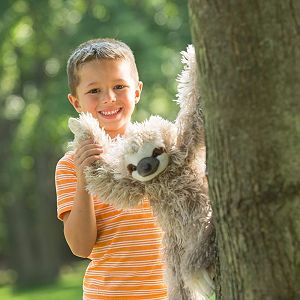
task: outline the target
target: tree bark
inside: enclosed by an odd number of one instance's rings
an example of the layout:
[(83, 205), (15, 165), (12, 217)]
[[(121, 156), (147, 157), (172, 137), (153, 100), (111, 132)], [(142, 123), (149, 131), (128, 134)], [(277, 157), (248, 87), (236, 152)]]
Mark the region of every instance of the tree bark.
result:
[(300, 129), (300, 1), (285, 1), (189, 0), (191, 27), (201, 76), (200, 81), (204, 104), (206, 139), (208, 154), (207, 160), (210, 192), (216, 223), (220, 265), (219, 266), (220, 276), (217, 281), (217, 299), (243, 300), (300, 299)]
[[(19, 190), (14, 184), (15, 189), (11, 192), (3, 191), (6, 196), (6, 202), (3, 206), (7, 232), (9, 253), (8, 252), (9, 265), (16, 273), (17, 276), (15, 284), (17, 288), (29, 287), (34, 285), (51, 283), (56, 280), (63, 261), (66, 257), (63, 257), (63, 243), (65, 244), (63, 237), (61, 225), (55, 217), (56, 211), (55, 195), (53, 191), (54, 182), (49, 177), (49, 169), (54, 175), (54, 162), (50, 154), (45, 151), (36, 158), (35, 178), (36, 186), (29, 195), (21, 192), (28, 190), (28, 186), (24, 182), (24, 178), (18, 178), (14, 179), (20, 184)], [(30, 177), (33, 174), (24, 174), (24, 176)], [(32, 182), (28, 183), (33, 186)]]

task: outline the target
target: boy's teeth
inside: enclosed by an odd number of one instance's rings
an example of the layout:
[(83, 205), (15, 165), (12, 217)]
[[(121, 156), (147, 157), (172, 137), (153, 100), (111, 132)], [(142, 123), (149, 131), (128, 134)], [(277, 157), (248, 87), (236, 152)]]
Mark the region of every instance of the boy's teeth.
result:
[(120, 110), (118, 109), (111, 111), (101, 111), (100, 113), (104, 115), (111, 115), (115, 114)]

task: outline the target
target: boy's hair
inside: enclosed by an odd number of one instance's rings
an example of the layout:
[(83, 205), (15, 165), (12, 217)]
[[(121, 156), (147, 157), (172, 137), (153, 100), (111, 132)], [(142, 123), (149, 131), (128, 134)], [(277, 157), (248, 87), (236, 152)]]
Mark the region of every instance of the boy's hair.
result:
[(67, 67), (68, 82), (70, 91), (72, 95), (76, 96), (76, 89), (79, 83), (78, 68), (83, 64), (90, 61), (99, 59), (103, 59), (124, 60), (128, 61), (132, 70), (133, 75), (134, 79), (139, 80), (137, 68), (135, 63), (135, 59), (132, 51), (129, 46), (122, 42), (114, 39), (106, 38), (101, 39), (93, 39), (88, 41), (81, 44), (73, 51), (68, 60)]

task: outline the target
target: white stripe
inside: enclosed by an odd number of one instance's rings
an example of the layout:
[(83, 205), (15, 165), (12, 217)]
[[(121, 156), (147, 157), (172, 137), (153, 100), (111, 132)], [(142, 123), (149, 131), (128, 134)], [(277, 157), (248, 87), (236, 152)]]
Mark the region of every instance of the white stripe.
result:
[(130, 275), (133, 276), (137, 277), (140, 276), (159, 276), (165, 273), (164, 272), (162, 269), (154, 269), (144, 270), (138, 271), (136, 270), (132, 272), (127, 271), (120, 271), (122, 270), (114, 271), (112, 268), (112, 271), (108, 273), (107, 271), (95, 270), (89, 270), (89, 269), (86, 271), (88, 275), (102, 276), (109, 277), (110, 277), (111, 274), (111, 277), (130, 277)]
[[(57, 199), (59, 201), (61, 201), (68, 198), (74, 198), (75, 192), (74, 190), (74, 192), (66, 193), (58, 196)], [(74, 199), (70, 199), (70, 203), (74, 202), (72, 200)]]
[(70, 182), (72, 183), (68, 183), (60, 184), (58, 185), (56, 190), (59, 191), (60, 191), (71, 188), (76, 188), (76, 182)]
[[(92, 294), (92, 296), (96, 295), (109, 296), (128, 296), (128, 293), (130, 293), (130, 296), (135, 296), (133, 295), (139, 296), (137, 295), (144, 296), (142, 295), (148, 296), (153, 294), (153, 290), (133, 290), (127, 291), (111, 290), (105, 291), (100, 289), (89, 288), (85, 287), (83, 291), (87, 294)], [(158, 293), (163, 293), (167, 290), (163, 289), (156, 289), (155, 292)], [(157, 298), (155, 299), (161, 299), (161, 297)], [(154, 299), (156, 298), (151, 298), (151, 300)]]
[[(102, 251), (105, 252), (109, 249), (118, 249), (124, 247), (148, 246), (155, 245), (160, 245), (160, 239), (148, 239), (144, 241), (133, 241), (115, 242), (102, 247)], [(97, 253), (95, 248), (95, 253), (93, 249), (93, 251), (92, 254)], [(96, 244), (95, 247), (97, 247)]]
[[(160, 260), (159, 262), (156, 258), (155, 260), (142, 261), (138, 261), (132, 262), (134, 261), (125, 262), (127, 261), (115, 262), (111, 261), (107, 262), (101, 262), (101, 264), (100, 268), (117, 268), (119, 269), (131, 267), (131, 268), (136, 267), (141, 267), (143, 266), (152, 267), (156, 265), (160, 265)], [(134, 266), (133, 264), (134, 262)]]
[(104, 242), (112, 240), (114, 238), (118, 238), (132, 237), (141, 237), (146, 236), (145, 239), (149, 237), (150, 233), (151, 235), (160, 234), (160, 231), (158, 230), (147, 229), (133, 230), (126, 230), (122, 231), (120, 227), (120, 231), (118, 231), (112, 234), (103, 234), (103, 237), (101, 234), (100, 236), (97, 240), (96, 243), (100, 242)]
[[(150, 217), (149, 218), (134, 220), (136, 219), (128, 220), (121, 220), (115, 223), (109, 224), (108, 223), (105, 227), (106, 230), (114, 229), (115, 227), (124, 226), (128, 226), (133, 225), (133, 226), (138, 224), (139, 225), (149, 225), (149, 221), (151, 222), (150, 225), (152, 225), (154, 224), (150, 221), (154, 220)], [(108, 218), (104, 218), (101, 220), (105, 221), (108, 221)], [(112, 217), (111, 219), (113, 219)]]
[(119, 251), (111, 254), (105, 254), (105, 259), (114, 258), (122, 258), (127, 257), (131, 258), (138, 257), (142, 257), (156, 255), (160, 255), (161, 253), (161, 251), (160, 246), (159, 248), (153, 249), (150, 250), (152, 251), (146, 251), (146, 250), (142, 252), (140, 251), (122, 251), (124, 252)]

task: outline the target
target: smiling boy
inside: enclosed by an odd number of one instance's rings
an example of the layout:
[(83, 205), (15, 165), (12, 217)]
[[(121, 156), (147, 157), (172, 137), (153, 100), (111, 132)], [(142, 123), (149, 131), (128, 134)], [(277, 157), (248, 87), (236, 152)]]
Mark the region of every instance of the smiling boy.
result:
[[(81, 144), (75, 153), (67, 152), (57, 165), (56, 172), (56, 182), (58, 213), (58, 218), (63, 221), (65, 238), (70, 248), (75, 255), (92, 259), (85, 274), (83, 286), (83, 299), (166, 299), (166, 289), (163, 279), (164, 268), (161, 252), (161, 232), (153, 216), (149, 203), (146, 200), (142, 207), (131, 210), (117, 210), (113, 207), (104, 203), (88, 194), (85, 188), (86, 184), (84, 176), (84, 168), (99, 159), (103, 151), (101, 146), (90, 141)], [(78, 113), (89, 112), (98, 120), (99, 124), (112, 138), (124, 134), (129, 124), (135, 105), (140, 99), (142, 88), (142, 83), (139, 79), (134, 57), (129, 47), (122, 42), (111, 39), (97, 39), (81, 44), (70, 56), (67, 67), (70, 93), (67, 98)]]
[(71, 103), (78, 112), (90, 112), (99, 122), (100, 126), (104, 128), (111, 137), (115, 137), (118, 134), (123, 134), (131, 118), (135, 105), (139, 101), (142, 88), (142, 82), (138, 80), (137, 72), (130, 62), (122, 59), (101, 59), (90, 61), (79, 67), (78, 76), (80, 79), (76, 91), (76, 96), (69, 94), (68, 97)]

